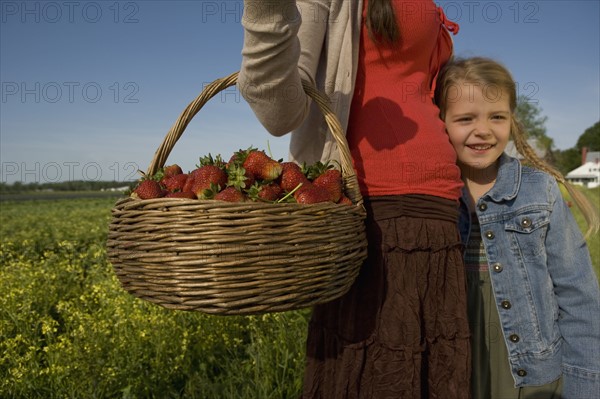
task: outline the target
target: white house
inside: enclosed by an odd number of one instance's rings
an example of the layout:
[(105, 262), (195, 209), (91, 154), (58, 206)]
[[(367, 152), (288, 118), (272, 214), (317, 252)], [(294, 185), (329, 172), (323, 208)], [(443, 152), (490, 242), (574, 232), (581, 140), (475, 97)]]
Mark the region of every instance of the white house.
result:
[(589, 152), (584, 148), (582, 155), (582, 160), (583, 164), (570, 172), (565, 176), (568, 181), (573, 184), (580, 185), (590, 188), (594, 188), (600, 186), (600, 152)]

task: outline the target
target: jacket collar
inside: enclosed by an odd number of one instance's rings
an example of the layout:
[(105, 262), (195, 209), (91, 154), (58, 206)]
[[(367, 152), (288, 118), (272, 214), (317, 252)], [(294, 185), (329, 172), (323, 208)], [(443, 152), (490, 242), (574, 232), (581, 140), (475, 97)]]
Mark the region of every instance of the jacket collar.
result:
[(516, 197), (520, 187), (521, 181), (521, 165), (518, 159), (511, 157), (504, 153), (503, 153), (499, 160), (498, 176), (494, 185), (485, 196), (496, 202), (499, 202), (505, 200), (511, 200)]

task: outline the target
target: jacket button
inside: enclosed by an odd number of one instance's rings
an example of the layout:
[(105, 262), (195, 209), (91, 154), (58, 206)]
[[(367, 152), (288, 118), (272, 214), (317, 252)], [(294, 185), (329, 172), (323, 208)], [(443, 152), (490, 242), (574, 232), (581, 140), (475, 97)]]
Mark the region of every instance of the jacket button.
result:
[(497, 273), (498, 273), (502, 272), (503, 268), (502, 264), (500, 263), (494, 263), (492, 266), (493, 271)]
[(495, 236), (493, 232), (491, 231), (487, 231), (485, 234), (486, 238), (491, 239), (489, 240), (494, 239)]
[(531, 227), (532, 223), (531, 219), (527, 217), (525, 217), (521, 222), (522, 227), (526, 228)]
[(509, 338), (511, 342), (515, 343), (519, 342), (520, 338), (517, 334), (511, 334)]
[(487, 204), (485, 203), (481, 203), (478, 208), (479, 208), (480, 211), (483, 211), (487, 210)]
[(524, 370), (522, 369), (518, 369), (520, 370), (517, 370), (517, 375), (521, 377), (525, 377), (527, 374), (528, 373)]
[[(501, 302), (501, 307), (504, 309), (510, 309), (512, 307), (511, 303), (507, 300), (505, 300)], [(511, 337), (512, 339), (512, 336)]]

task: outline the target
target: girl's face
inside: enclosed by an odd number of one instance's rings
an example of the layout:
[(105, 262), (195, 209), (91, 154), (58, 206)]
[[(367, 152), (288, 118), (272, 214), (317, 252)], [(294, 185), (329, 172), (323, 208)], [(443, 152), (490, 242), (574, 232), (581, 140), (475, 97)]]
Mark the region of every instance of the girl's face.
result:
[[(508, 142), (511, 128), (511, 113), (508, 95), (497, 86), (485, 86), (466, 82), (462, 82), (449, 89), (445, 117), (446, 130), (458, 157), (458, 162), (465, 177), (472, 179), (490, 177), (495, 178), (497, 170), (497, 162)], [(489, 171), (493, 174), (484, 173)]]

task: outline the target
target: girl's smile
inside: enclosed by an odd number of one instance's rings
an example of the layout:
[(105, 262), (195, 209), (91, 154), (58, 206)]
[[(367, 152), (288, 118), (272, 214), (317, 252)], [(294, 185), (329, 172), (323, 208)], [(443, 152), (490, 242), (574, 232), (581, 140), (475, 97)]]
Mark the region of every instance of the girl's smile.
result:
[(489, 150), (495, 146), (495, 144), (488, 144), (485, 143), (481, 144), (467, 144), (466, 146), (474, 151), (474, 152), (482, 154)]

